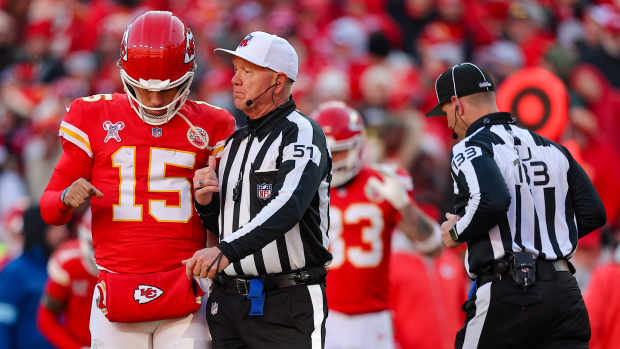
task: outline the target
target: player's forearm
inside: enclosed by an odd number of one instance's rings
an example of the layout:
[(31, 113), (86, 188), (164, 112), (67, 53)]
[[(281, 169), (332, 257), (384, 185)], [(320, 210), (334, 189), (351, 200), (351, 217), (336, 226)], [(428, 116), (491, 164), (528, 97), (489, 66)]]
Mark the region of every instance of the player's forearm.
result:
[(62, 203), (61, 199), (62, 191), (58, 191), (46, 190), (41, 197), (40, 202), (41, 212), (43, 220), (48, 224), (55, 225), (63, 225), (69, 222), (73, 214), (73, 210)]
[(442, 246), (439, 234), (439, 225), (435, 222), (422, 211), (414, 205), (407, 205), (400, 211), (402, 218), (398, 228), (412, 241), (419, 251), (427, 255), (433, 255), (440, 251)]
[(42, 334), (53, 344), (58, 348), (69, 349), (79, 349), (85, 347), (74, 339), (66, 328), (62, 326), (58, 320), (57, 315), (44, 306), (40, 306), (37, 315), (37, 325)]
[(62, 192), (77, 179), (81, 177), (89, 179), (92, 161), (85, 153), (74, 145), (65, 141), (63, 144), (63, 153), (56, 166), (48, 184), (40, 200), (41, 211), (42, 217), (46, 223), (54, 225), (62, 225), (68, 223), (72, 216), (73, 210), (61, 201)]
[(213, 247), (217, 245), (219, 240), (217, 233), (207, 230), (206, 232), (207, 236), (207, 240), (206, 247)]

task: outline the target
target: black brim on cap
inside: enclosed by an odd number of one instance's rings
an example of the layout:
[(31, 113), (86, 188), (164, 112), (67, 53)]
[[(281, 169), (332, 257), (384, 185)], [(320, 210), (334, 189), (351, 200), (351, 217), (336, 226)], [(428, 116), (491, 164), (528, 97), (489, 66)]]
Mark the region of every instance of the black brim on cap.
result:
[(446, 114), (442, 109), (442, 105), (444, 104), (438, 104), (432, 109), (428, 112), (426, 114), (427, 117), (440, 116), (446, 116)]

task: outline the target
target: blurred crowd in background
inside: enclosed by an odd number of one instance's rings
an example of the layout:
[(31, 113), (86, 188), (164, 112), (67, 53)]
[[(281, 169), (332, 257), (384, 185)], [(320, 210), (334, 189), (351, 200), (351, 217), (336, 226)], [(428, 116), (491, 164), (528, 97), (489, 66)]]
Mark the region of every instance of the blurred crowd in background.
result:
[(232, 105), (230, 80), (233, 73), (230, 63), (212, 54), (213, 47), (233, 48), (249, 31), (262, 30), (288, 38), (300, 54), (300, 77), (294, 86), (294, 98), (300, 111), (309, 115), (321, 101), (342, 100), (360, 111), (368, 127), (370, 161), (392, 162), (408, 169), (415, 183), (416, 200), (439, 219), (442, 212), (450, 209), (451, 180), (448, 169), (448, 156), (453, 140), (443, 118), (425, 118), (423, 114), (435, 104), (434, 81), (439, 74), (456, 63), (470, 61), (488, 68), (499, 86), (509, 75), (528, 67), (543, 67), (561, 79), (568, 91), (568, 119), (556, 140), (568, 146), (589, 174), (607, 207), (608, 226), (582, 239), (576, 258), (580, 286), (585, 290), (593, 267), (613, 257), (620, 212), (620, 182), (616, 177), (620, 167), (620, 1), (552, 0), (527, 1), (517, 0), (301, 0), (295, 1), (259, 0), (0, 0), (0, 222), (0, 260), (6, 261), (20, 254), (22, 246), (21, 213), (28, 203), (37, 203), (62, 151), (57, 133), (66, 106), (76, 97), (123, 91), (117, 66), (121, 39), (128, 21), (148, 9), (171, 10), (192, 28), (198, 48), (197, 70), (192, 97), (231, 110), (241, 126), (246, 120)]

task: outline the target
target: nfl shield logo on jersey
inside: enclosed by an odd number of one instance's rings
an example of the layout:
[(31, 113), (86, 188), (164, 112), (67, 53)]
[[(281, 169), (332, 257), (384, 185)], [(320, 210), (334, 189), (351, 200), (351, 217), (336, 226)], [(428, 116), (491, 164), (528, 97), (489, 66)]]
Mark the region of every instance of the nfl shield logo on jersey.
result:
[(156, 138), (158, 138), (162, 136), (162, 128), (158, 127), (154, 127), (153, 129), (152, 127), (152, 136)]
[(148, 303), (156, 299), (162, 295), (164, 291), (154, 286), (148, 285), (138, 285), (138, 288), (134, 290), (134, 300), (140, 304)]
[(264, 183), (257, 185), (257, 195), (259, 199), (266, 200), (270, 198), (271, 198), (272, 190), (272, 184)]

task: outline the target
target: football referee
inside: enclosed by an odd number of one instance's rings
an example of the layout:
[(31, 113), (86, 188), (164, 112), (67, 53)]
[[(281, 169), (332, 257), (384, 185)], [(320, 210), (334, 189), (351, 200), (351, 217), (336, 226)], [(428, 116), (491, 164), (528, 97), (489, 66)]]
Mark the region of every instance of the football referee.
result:
[(465, 324), (456, 337), (456, 348), (588, 348), (590, 329), (587, 311), (573, 274), (575, 270), (569, 260), (576, 250), (578, 239), (604, 224), (606, 219), (602, 203), (591, 182), (581, 167), (564, 147), (532, 132), (514, 125), (510, 113), (499, 113), (495, 99), (495, 85), (487, 72), (472, 63), (463, 63), (454, 66), (439, 76), (435, 83), (438, 105), (426, 115), (445, 115), (458, 143), (453, 146), (451, 154), (451, 174), (454, 182), (455, 214), (446, 213), (447, 221), (442, 224), (442, 236), (446, 245), (452, 248), (466, 242), (465, 267), (475, 281), (469, 300), (462, 306), (467, 315)]
[[(292, 85), (298, 74), (298, 57), (296, 51), (285, 39), (263, 32), (253, 32), (245, 37), (234, 51), (217, 48), (214, 52), (231, 56), (235, 73), (232, 79), (234, 104), (249, 117), (248, 124), (234, 133), (219, 156), (220, 160), (216, 170), (215, 160), (211, 159), (208, 167), (196, 172), (195, 179), (197, 209), (206, 223), (219, 222), (217, 226), (208, 226), (209, 230), (219, 232), (219, 245), (198, 251), (186, 263), (188, 274), (213, 278), (214, 286), (207, 303), (207, 319), (215, 348), (323, 348), (325, 335), (325, 320), (328, 312), (325, 291), (326, 263), (332, 259), (328, 249), (328, 220), (331, 161), (322, 129), (312, 120), (298, 112), (291, 96)], [(211, 195), (218, 190), (220, 195)]]

